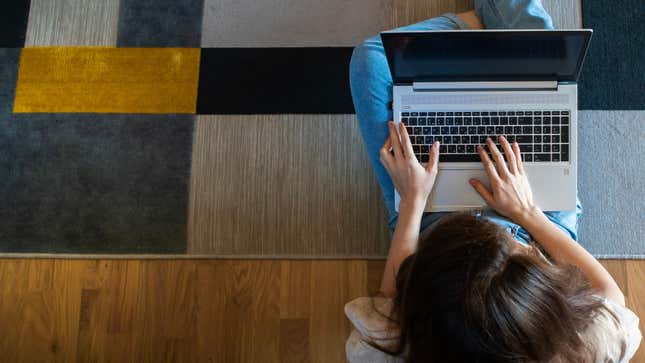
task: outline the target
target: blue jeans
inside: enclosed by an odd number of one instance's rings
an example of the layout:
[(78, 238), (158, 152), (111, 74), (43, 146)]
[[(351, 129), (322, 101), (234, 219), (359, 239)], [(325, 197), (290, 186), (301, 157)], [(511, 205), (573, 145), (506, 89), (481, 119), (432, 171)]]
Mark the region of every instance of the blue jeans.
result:
[[(388, 136), (387, 123), (393, 116), (389, 105), (392, 101), (392, 80), (380, 36), (378, 35), (366, 40), (354, 49), (350, 65), (350, 86), (360, 129), (369, 158), (381, 188), (388, 213), (388, 225), (392, 236), (399, 216), (395, 209), (394, 194), (394, 187), (391, 179), (379, 160), (379, 151)], [(475, 0), (475, 9), (483, 25), (489, 29), (512, 28), (553, 29), (551, 16), (545, 11), (539, 0)], [(467, 23), (454, 14), (448, 13), (436, 18), (399, 28), (399, 30), (445, 30), (468, 29)], [(578, 221), (583, 209), (578, 198), (576, 211), (545, 212), (546, 216), (577, 241)], [(506, 228), (519, 242), (528, 242), (530, 237), (524, 229), (491, 210), (487, 209), (478, 213)], [(449, 213), (445, 212), (424, 213), (421, 224), (421, 230), (432, 225)]]

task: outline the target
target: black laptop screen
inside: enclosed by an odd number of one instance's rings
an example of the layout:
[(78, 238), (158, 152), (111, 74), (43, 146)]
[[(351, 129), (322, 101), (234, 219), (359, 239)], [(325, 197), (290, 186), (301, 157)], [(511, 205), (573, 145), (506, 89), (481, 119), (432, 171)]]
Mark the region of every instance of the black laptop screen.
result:
[(417, 32), (386, 32), (381, 34), (394, 83), (400, 84), (415, 81), (476, 81), (545, 80), (576, 81), (586, 52), (591, 34), (590, 30), (578, 31), (463, 31)]

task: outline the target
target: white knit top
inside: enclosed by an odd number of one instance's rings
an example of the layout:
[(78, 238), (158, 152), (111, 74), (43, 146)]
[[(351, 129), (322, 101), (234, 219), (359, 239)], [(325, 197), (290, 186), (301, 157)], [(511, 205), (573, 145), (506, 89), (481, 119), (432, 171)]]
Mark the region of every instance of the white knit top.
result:
[[(384, 349), (393, 351), (398, 348), (400, 331), (397, 324), (386, 318), (391, 312), (393, 302), (392, 299), (380, 297), (360, 297), (346, 304), (344, 309), (347, 317), (355, 328), (346, 342), (346, 352), (348, 360), (352, 363), (404, 362), (405, 352), (398, 356), (389, 355), (373, 347), (372, 343)], [(607, 309), (600, 309), (594, 321), (585, 332), (581, 334), (586, 342), (592, 342), (596, 349), (596, 362), (606, 362), (619, 363), (628, 362), (635, 353), (641, 341), (642, 337), (639, 327), (639, 319), (631, 310), (604, 297), (600, 297)]]

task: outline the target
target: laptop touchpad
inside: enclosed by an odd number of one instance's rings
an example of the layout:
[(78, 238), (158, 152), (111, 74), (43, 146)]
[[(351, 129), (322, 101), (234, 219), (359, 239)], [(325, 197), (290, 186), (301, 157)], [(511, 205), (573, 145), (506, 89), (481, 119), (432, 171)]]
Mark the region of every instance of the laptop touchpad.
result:
[(474, 164), (472, 169), (464, 169), (464, 166), (460, 166), (459, 169), (444, 168), (440, 168), (433, 190), (430, 196), (427, 210), (439, 211), (442, 210), (457, 210), (477, 208), (481, 207), (486, 204), (483, 200), (468, 182), (470, 178), (475, 178), (481, 180), (484, 184), (488, 186), (488, 179), (481, 165)]

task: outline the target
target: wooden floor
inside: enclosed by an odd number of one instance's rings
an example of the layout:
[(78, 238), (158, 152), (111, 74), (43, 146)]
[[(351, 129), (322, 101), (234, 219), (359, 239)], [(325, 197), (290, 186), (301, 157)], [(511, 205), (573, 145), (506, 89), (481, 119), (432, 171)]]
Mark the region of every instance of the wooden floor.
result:
[[(24, 260), (0, 260), (0, 361), (5, 362), (131, 362), (339, 362), (344, 361), (344, 343), (351, 327), (343, 314), (343, 305), (352, 298), (372, 293), (377, 290), (383, 266), (383, 261), (195, 260)], [(629, 306), (641, 317), (645, 316), (645, 261), (603, 261), (625, 292)], [(645, 362), (645, 349), (641, 348), (633, 362)]]

